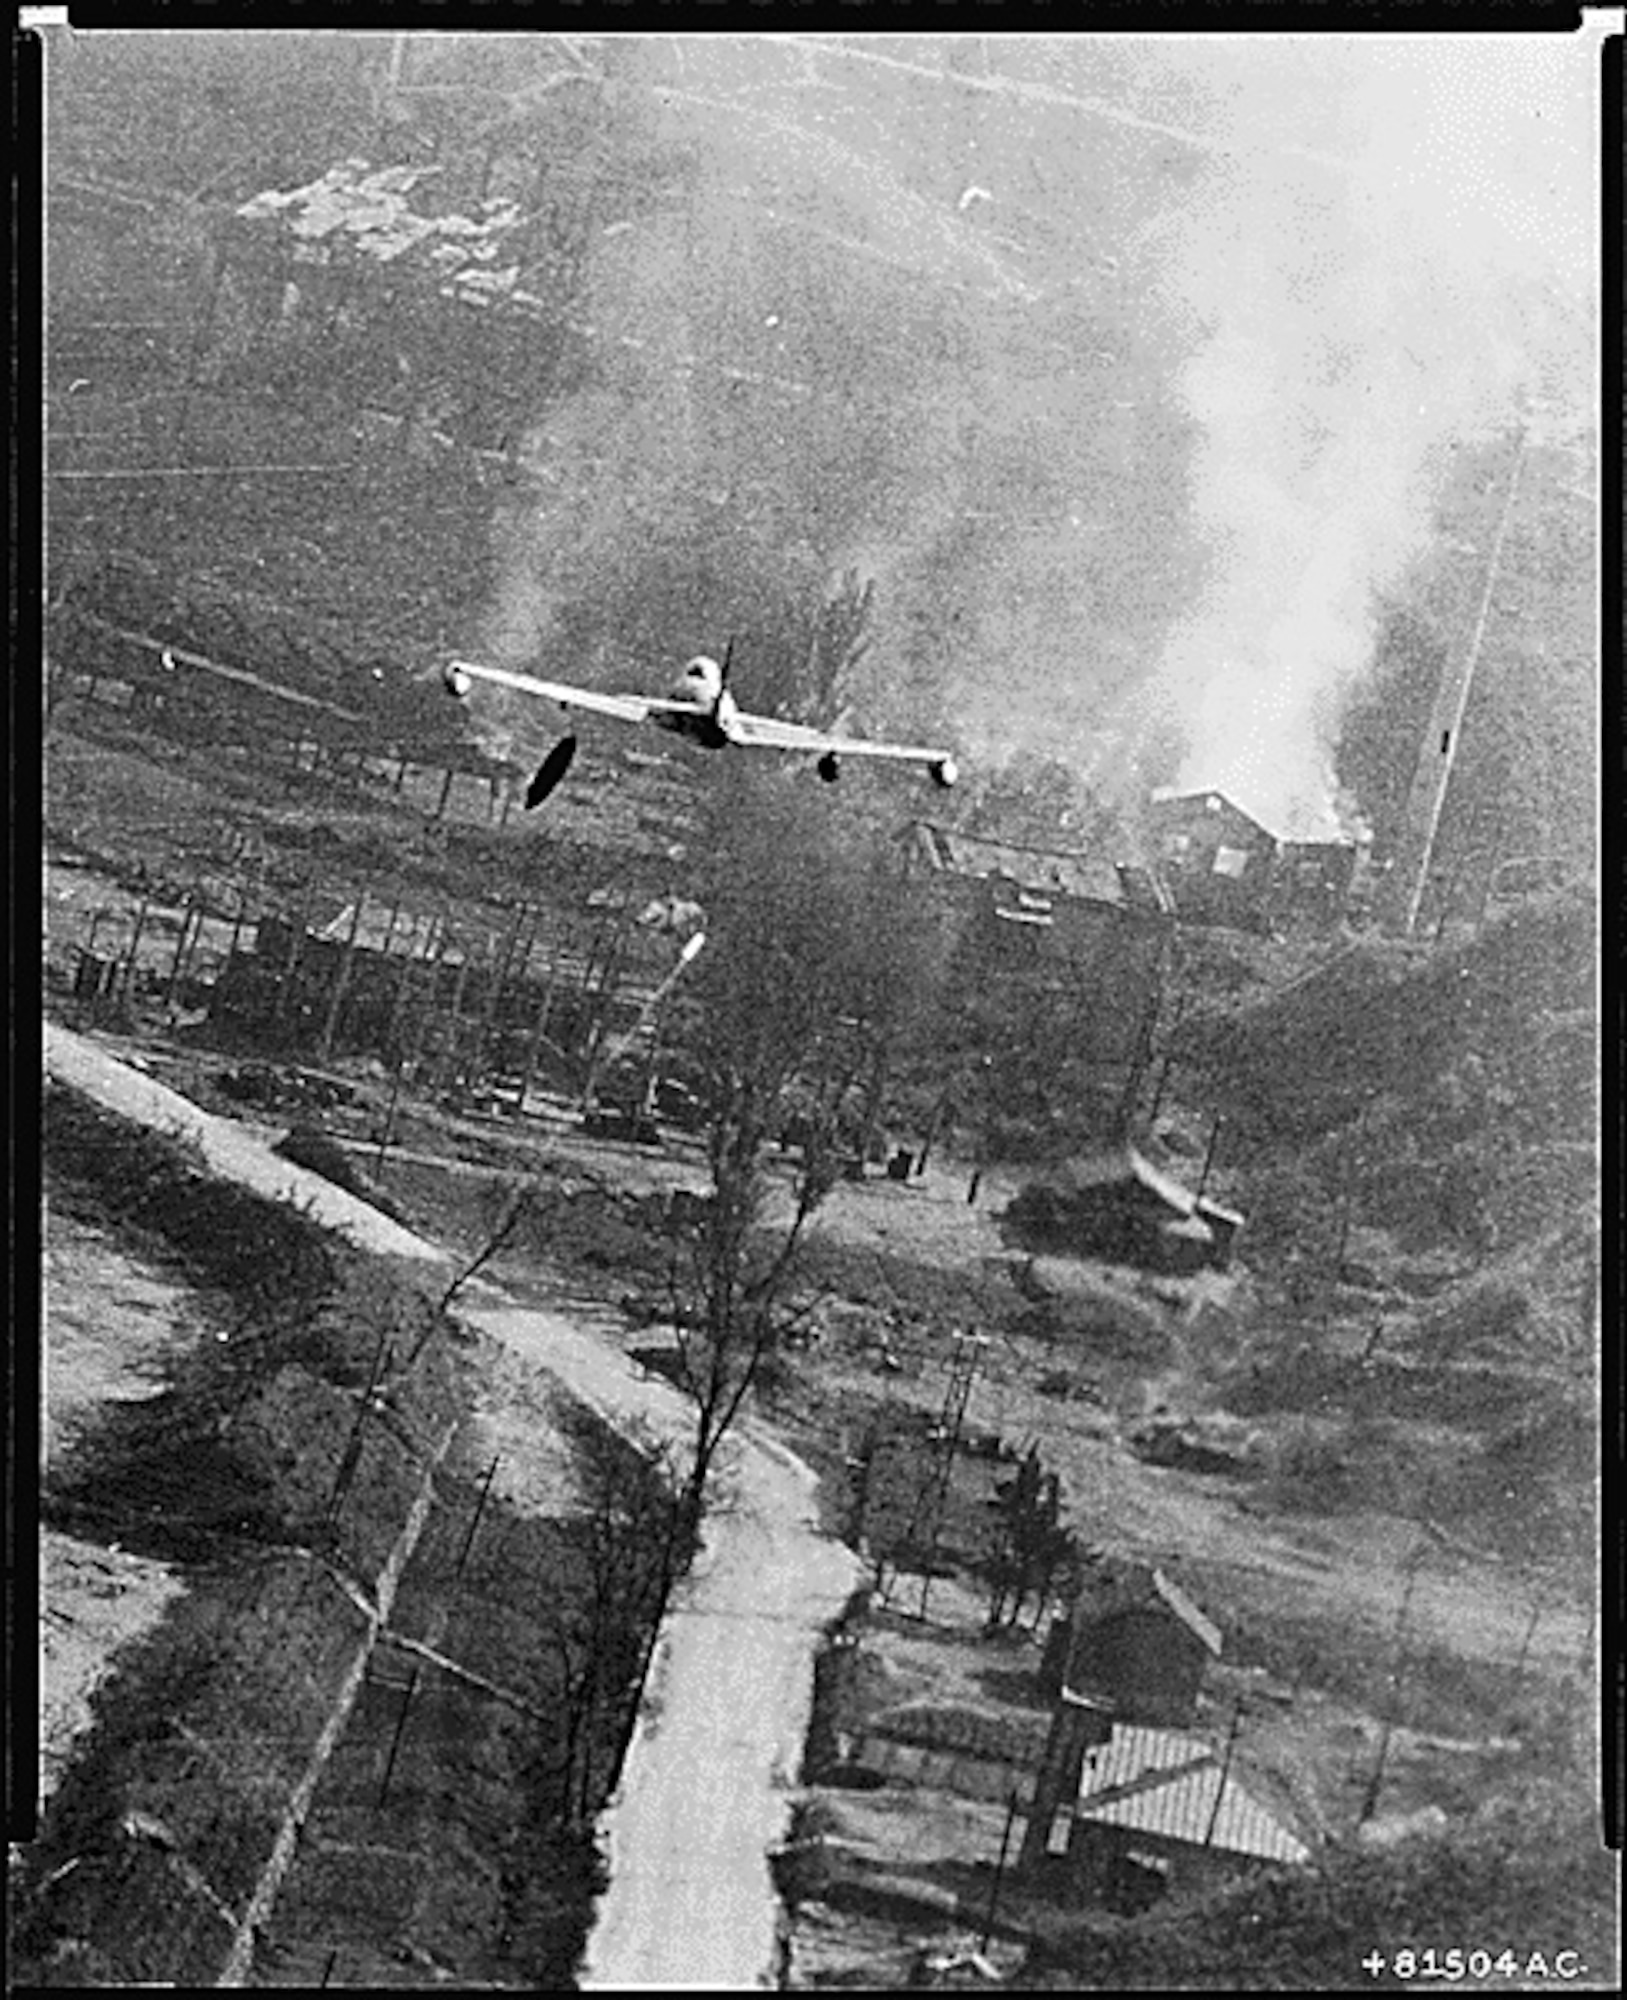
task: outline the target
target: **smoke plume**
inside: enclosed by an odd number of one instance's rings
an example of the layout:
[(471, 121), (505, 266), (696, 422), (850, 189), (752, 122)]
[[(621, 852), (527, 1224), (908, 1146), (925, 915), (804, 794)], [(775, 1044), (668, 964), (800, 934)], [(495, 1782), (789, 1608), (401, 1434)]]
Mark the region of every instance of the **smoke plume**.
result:
[[(506, 658), (649, 681), (667, 660), (559, 657), (571, 598), (635, 586), (658, 546), (722, 578), (860, 571), (877, 582), (878, 620), (860, 694), (866, 727), (949, 725), (975, 766), (1028, 750), (1066, 761), (1102, 795), (1126, 798), (1153, 781), (1222, 788), (1285, 835), (1327, 830), (1337, 808), (1329, 773), (1342, 705), (1371, 658), (1375, 596), (1428, 547), (1439, 446), (1511, 423), (1537, 399), (1590, 409), (1595, 59), (1563, 38), (1453, 36), (1170, 41), (1051, 39), (632, 38), (619, 44), (624, 114), (648, 146), (686, 159), (684, 193), (600, 216), (584, 309), (595, 330), (593, 387), (549, 412), (526, 446), (537, 485), (502, 524), (488, 641)], [(670, 632), (671, 657), (722, 644), (717, 588)]]
[[(1376, 595), (1428, 546), (1437, 446), (1514, 423), (1522, 406), (1543, 395), (1586, 406), (1566, 301), (1586, 298), (1591, 270), (1584, 138), (1587, 66), (1553, 43), (1456, 36), (1449, 43), (1349, 44), (1320, 58), (1318, 100), (1337, 124), (1331, 151), (1255, 150), (1212, 163), (1162, 235), (1164, 310), (1203, 332), (1174, 370), (1174, 392), (1197, 427), (1188, 498), (1208, 558), (1201, 595), (1169, 632), (1157, 670), (1157, 704), (1186, 737), (1181, 789), (1226, 789), (1277, 831), (1306, 838), (1336, 829), (1330, 762), (1342, 701), (1371, 658)], [(1280, 76), (1240, 84), (1229, 111), (1240, 143)]]

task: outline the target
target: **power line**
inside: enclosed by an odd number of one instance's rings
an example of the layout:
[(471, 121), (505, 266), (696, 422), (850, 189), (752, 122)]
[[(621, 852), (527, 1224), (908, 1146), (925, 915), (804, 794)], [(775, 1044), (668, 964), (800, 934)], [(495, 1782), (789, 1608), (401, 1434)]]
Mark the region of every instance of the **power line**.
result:
[(228, 666), (200, 653), (121, 626), (79, 606), (71, 606), (70, 610), (73, 617), (130, 644), (159, 653), (161, 661), (168, 669), (180, 663), (256, 689), (291, 703), (333, 715), (343, 720), (359, 723), (368, 719), (359, 713), (323, 699), (264, 679), (246, 670)]
[[(842, 41), (779, 34), (773, 39), (780, 44), (882, 67), (967, 90), (1075, 110), (1209, 153), (1230, 156), (1249, 149), (1239, 142), (1214, 138), (1142, 117), (1100, 98), (1082, 97), (1050, 85), (991, 74), (975, 74), (914, 62)], [(1281, 156), (1301, 159), (1343, 173), (1354, 173), (1357, 164), (1348, 159), (1297, 146), (1277, 146), (1266, 149)]]
[(46, 475), (52, 479), (66, 481), (116, 480), (136, 481), (163, 478), (243, 477), (280, 475), (295, 476), (323, 475), (334, 476), (352, 476), (357, 468), (348, 462), (286, 466), (273, 464), (224, 467), (119, 468), (104, 470), (83, 470), (51, 471)]
[(1403, 935), (1413, 936), (1424, 896), (1467, 705), (1488, 622), (1503, 547), (1511, 521), (1525, 460), (1526, 434), (1522, 426), (1514, 434), (1513, 459), (1498, 524), (1489, 556), (1477, 615), (1466, 654), (1455, 672), (1447, 665), (1420, 758), (1410, 807), (1423, 795), (1425, 820), (1414, 880), (1410, 887), (1402, 925)]
[(928, 1546), (922, 1560), (922, 1583), (919, 1614), (924, 1619), (966, 1412), (976, 1375), (989, 1341), (987, 1337), (959, 1330), (954, 1336), (944, 1400), (938, 1423), (930, 1434), (933, 1454), (928, 1476), (919, 1491), (906, 1539), (914, 1543), (924, 1525)]

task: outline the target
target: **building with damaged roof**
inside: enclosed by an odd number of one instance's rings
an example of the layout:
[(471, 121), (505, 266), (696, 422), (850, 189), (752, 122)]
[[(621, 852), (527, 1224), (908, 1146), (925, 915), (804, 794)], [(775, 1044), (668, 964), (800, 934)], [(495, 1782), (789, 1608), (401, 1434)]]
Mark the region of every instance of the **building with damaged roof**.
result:
[(1366, 860), (1366, 847), (1331, 823), (1277, 828), (1238, 802), (1231, 793), (1212, 788), (1192, 791), (1155, 791), (1148, 809), (1161, 867), (1175, 906), (1182, 920), (1266, 931), (1281, 923), (1333, 923), (1342, 914)]
[(1024, 989), (1065, 992), (1078, 1056), (1091, 1063), (1135, 1064), (1143, 1058), (1149, 1021), (1161, 988), (1173, 918), (1163, 892), (1149, 872), (1087, 853), (1048, 851), (962, 832), (918, 819), (900, 837), (904, 869), (935, 905), (954, 942), (953, 979), (963, 992), (987, 995)]
[(1065, 1161), (1028, 1184), (1007, 1208), (1002, 1219), (1010, 1234), (1036, 1253), (1095, 1257), (1172, 1274), (1184, 1274), (1207, 1267), (1224, 1268), (1244, 1219), (1238, 1212), (1186, 1187), (1126, 1141)]
[(1221, 1656), (1222, 1634), (1185, 1592), (1158, 1567), (1104, 1556), (1087, 1565), (1071, 1605), (1052, 1622), (1041, 1670), (1043, 1679), (1053, 1693), (1122, 1720), (1176, 1726), (1192, 1716), (1208, 1662)]
[(1169, 916), (1174, 908), (1162, 884), (1151, 870), (1129, 862), (1114, 861), (1094, 852), (1045, 849), (970, 833), (917, 819), (903, 835), (911, 868), (957, 881), (986, 883), (998, 898), (1039, 915), (1049, 914), (1054, 921), (1057, 901), (1092, 901), (1141, 916)]

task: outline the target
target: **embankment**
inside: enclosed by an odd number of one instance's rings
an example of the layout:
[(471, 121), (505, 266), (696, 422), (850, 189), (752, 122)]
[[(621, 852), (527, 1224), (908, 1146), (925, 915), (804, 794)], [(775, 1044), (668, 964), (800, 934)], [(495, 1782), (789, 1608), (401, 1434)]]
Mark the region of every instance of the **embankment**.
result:
[(639, 1459), (586, 1418), (571, 1438), (583, 1475), (577, 1503), (543, 1518), (491, 1495), (470, 1410), (485, 1349), (439, 1308), (434, 1269), (375, 1257), (283, 1203), (215, 1178), (201, 1152), (124, 1120), (57, 1084), (46, 1099), (49, 1199), (95, 1215), (215, 1298), (214, 1331), (170, 1358), (156, 1394), (108, 1406), (50, 1469), (41, 1504), (49, 1524), (173, 1561), (187, 1586), (152, 1631), (117, 1657), (92, 1701), (92, 1725), (10, 1878), (12, 1971), (19, 1984), (518, 1983), (569, 1986), (600, 1886), (593, 1822), (619, 1768), (659, 1594), (652, 1588), (665, 1492)]

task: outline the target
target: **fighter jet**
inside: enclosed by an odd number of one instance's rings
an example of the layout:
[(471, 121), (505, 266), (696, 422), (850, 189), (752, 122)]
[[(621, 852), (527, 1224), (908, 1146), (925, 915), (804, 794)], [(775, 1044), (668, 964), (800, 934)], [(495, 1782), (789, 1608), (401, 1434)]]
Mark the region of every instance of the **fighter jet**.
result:
[[(632, 723), (646, 722), (708, 749), (761, 749), (812, 755), (819, 778), (834, 784), (844, 759), (864, 757), (924, 765), (936, 785), (946, 788), (958, 781), (954, 758), (945, 750), (875, 742), (827, 732), (741, 711), (728, 687), (729, 653), (721, 663), (703, 654), (689, 660), (667, 697), (603, 693), (460, 659), (450, 660), (442, 671), (445, 688), (457, 699), (466, 699), (478, 680), (553, 702), (566, 712), (577, 710)], [(539, 806), (555, 790), (569, 769), (578, 747), (574, 733), (568, 733), (554, 746), (535, 773), (524, 797), (527, 810)]]

